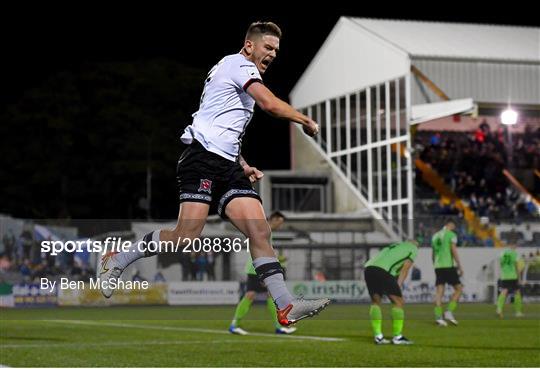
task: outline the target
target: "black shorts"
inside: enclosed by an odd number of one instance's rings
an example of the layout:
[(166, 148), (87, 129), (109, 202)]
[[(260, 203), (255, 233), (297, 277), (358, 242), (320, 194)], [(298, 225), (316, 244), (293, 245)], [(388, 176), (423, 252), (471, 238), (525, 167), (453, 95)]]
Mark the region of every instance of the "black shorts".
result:
[(208, 151), (195, 139), (183, 152), (178, 162), (177, 169), (177, 182), (179, 190), (179, 202), (202, 202), (210, 205), (210, 214), (218, 213), (222, 218), (226, 219), (225, 208), (232, 199), (239, 197), (251, 197), (261, 201), (259, 196), (244, 173), (243, 169), (239, 163), (228, 160), (212, 152)]
[(376, 294), (380, 296), (387, 295), (387, 296), (392, 295), (400, 297), (402, 296), (401, 288), (399, 286), (397, 282), (397, 278), (392, 275), (385, 270), (381, 268), (373, 266), (368, 266), (364, 272), (365, 280), (368, 290), (370, 296), (372, 297)]
[(436, 285), (441, 285), (448, 284), (454, 286), (461, 284), (461, 283), (456, 267), (452, 267), (448, 268), (435, 268), (436, 280)]
[(508, 293), (514, 293), (521, 290), (517, 279), (513, 279), (515, 280), (499, 280), (499, 288), (500, 290), (504, 289), (508, 289)]
[(252, 274), (248, 274), (248, 276), (246, 286), (246, 291), (254, 291), (258, 293), (263, 293), (268, 291), (266, 287), (263, 283), (261, 283), (257, 275)]

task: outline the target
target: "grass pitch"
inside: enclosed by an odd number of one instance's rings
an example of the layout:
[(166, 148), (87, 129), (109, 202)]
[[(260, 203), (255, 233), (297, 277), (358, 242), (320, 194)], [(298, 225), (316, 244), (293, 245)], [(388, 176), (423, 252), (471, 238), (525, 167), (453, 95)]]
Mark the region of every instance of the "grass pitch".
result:
[[(0, 365), (34, 367), (242, 367), (314, 367), (409, 366), (413, 367), (436, 366), (519, 366), (540, 367), (540, 305), (524, 305), (526, 318), (514, 319), (510, 307), (506, 307), (508, 317), (501, 321), (495, 317), (493, 304), (460, 304), (455, 317), (461, 321), (458, 327), (435, 327), (431, 305), (406, 305), (405, 335), (416, 343), (411, 346), (373, 345), (367, 305), (345, 305), (333, 304), (319, 316), (299, 323), (297, 332), (289, 336), (275, 335), (265, 305), (254, 305), (241, 326), (252, 334), (248, 336), (234, 336), (226, 331), (235, 307), (141, 307), (67, 308), (0, 310)], [(383, 309), (385, 335), (391, 334), (390, 308), (387, 304)]]

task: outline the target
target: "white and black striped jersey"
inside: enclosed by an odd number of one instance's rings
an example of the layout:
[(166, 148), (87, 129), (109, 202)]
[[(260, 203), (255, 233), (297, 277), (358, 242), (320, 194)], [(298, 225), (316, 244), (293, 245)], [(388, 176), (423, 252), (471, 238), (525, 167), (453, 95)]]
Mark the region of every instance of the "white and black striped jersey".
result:
[(245, 91), (253, 82), (262, 82), (261, 75), (253, 62), (249, 61), (241, 54), (234, 54), (225, 57), (211, 69), (206, 79), (200, 102), (199, 110), (193, 114), (193, 122), (184, 131), (181, 137), (182, 143), (189, 144), (195, 139), (201, 143), (205, 149), (232, 161), (236, 160), (240, 153), (241, 139), (253, 115), (255, 102), (253, 98)]

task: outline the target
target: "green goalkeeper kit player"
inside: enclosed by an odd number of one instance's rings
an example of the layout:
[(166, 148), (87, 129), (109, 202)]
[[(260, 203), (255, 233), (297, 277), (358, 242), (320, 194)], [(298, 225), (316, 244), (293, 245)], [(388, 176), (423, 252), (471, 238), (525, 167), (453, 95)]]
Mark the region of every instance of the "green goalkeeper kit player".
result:
[[(403, 308), (404, 304), (401, 288), (414, 261), (418, 253), (418, 245), (416, 241), (408, 241), (390, 245), (381, 250), (378, 254), (368, 260), (365, 266), (365, 280), (371, 299), (371, 304), (369, 313), (374, 336), (374, 342), (377, 344), (387, 344), (391, 342), (398, 345), (413, 343), (403, 336), (402, 333), (404, 322), (404, 312)], [(382, 321), (381, 300), (384, 295), (388, 296), (393, 305), (391, 312), (393, 324), (393, 339), (390, 341), (384, 338), (382, 331)]]
[[(246, 316), (250, 309), (257, 294), (258, 293), (269, 293), (265, 285), (259, 280), (251, 259), (248, 257), (245, 268), (245, 272), (247, 275), (247, 285), (246, 292), (236, 307), (235, 314), (229, 329), (230, 333), (241, 335), (246, 335), (249, 333), (240, 327), (241, 320)], [(266, 302), (266, 304), (273, 322), (276, 334), (290, 334), (297, 330), (295, 327), (283, 327), (278, 321), (275, 305), (271, 297), (268, 295)], [(269, 224), (272, 231), (275, 231), (281, 227), (285, 220), (284, 214), (276, 210), (269, 218)], [(284, 259), (278, 257), (278, 261), (285, 270)]]
[[(454, 311), (456, 310), (459, 299), (462, 293), (463, 286), (459, 278), (463, 275), (463, 271), (457, 249), (457, 236), (454, 232), (456, 224), (452, 221), (448, 221), (443, 228), (432, 236), (432, 242), (433, 260), (436, 278), (435, 308), (434, 310), (436, 323), (440, 326), (447, 326), (447, 320), (456, 326), (458, 323), (454, 316)], [(447, 309), (443, 315), (442, 301), (446, 284), (451, 285), (453, 289), (453, 293), (448, 304)]]
[(497, 309), (496, 311), (500, 318), (503, 318), (503, 310), (506, 299), (509, 294), (513, 294), (514, 298), (514, 309), (516, 317), (523, 317), (522, 306), (522, 296), (520, 287), (521, 281), (521, 275), (523, 268), (523, 264), (516, 251), (516, 245), (512, 244), (508, 249), (504, 250), (499, 259), (500, 265), (500, 292), (497, 301)]

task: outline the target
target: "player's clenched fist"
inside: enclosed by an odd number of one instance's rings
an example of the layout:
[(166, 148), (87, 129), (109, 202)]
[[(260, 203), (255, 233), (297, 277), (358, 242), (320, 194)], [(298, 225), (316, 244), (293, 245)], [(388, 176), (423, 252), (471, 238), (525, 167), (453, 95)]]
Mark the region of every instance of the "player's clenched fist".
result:
[(319, 130), (319, 126), (318, 125), (315, 121), (311, 120), (307, 123), (309, 124), (303, 126), (303, 131), (308, 135), (312, 137), (318, 134)]

